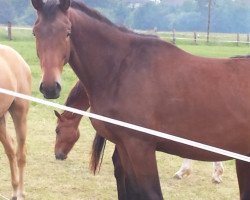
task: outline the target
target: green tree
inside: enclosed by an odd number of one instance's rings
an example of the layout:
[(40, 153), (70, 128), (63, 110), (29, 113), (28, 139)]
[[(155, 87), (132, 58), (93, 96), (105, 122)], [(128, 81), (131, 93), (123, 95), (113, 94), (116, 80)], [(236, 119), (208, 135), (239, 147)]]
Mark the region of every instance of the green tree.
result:
[(216, 2), (216, 6), (215, 6), (211, 28), (212, 31), (225, 32), (237, 32), (248, 33), (250, 30), (250, 23), (249, 25), (250, 17), (250, 9), (249, 5), (240, 0), (235, 1), (229, 0), (231, 1), (225, 0), (217, 0)]
[(19, 25), (33, 25), (35, 21), (35, 12), (32, 6), (28, 6), (24, 11), (22, 15), (18, 16), (15, 17), (14, 22)]
[(158, 28), (162, 28), (164, 22), (162, 19), (163, 16), (161, 7), (158, 5), (152, 2), (148, 2), (137, 8), (133, 13), (133, 18), (131, 26), (134, 28), (139, 29), (152, 29), (156, 27)]

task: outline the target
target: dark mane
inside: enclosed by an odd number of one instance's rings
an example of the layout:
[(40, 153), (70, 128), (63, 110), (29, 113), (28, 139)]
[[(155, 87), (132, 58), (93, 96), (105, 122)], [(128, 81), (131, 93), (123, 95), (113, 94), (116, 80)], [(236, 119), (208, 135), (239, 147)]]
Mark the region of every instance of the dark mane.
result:
[(58, 10), (58, 6), (59, 4), (57, 0), (49, 0), (51, 1), (46, 1), (43, 7), (43, 12), (41, 13), (45, 14), (43, 16), (48, 19), (50, 19), (54, 17), (55, 17), (56, 10)]
[[(159, 38), (158, 36), (154, 35), (147, 34), (143, 34), (137, 33), (123, 26), (119, 26), (110, 21), (109, 19), (104, 16), (99, 12), (91, 8), (90, 8), (83, 3), (77, 0), (71, 0), (71, 4), (70, 7), (74, 9), (76, 9), (99, 21), (107, 24), (114, 27), (123, 32), (133, 34), (140, 36), (148, 36), (154, 38)], [(43, 7), (43, 14), (46, 19), (52, 19), (54, 18), (57, 11), (58, 9), (59, 11), (59, 1), (57, 0), (50, 0), (46, 1)]]
[[(78, 108), (77, 105), (80, 103), (78, 102), (83, 100), (82, 99), (78, 97), (83, 95), (81, 94), (86, 92), (84, 91), (83, 90), (83, 86), (81, 82), (79, 80), (77, 83), (72, 89), (65, 103), (66, 107), (67, 106)], [(76, 116), (77, 114), (67, 111), (62, 111), (64, 112), (60, 115), (66, 117), (68, 119), (75, 118), (75, 114)]]
[(71, 3), (71, 7), (79, 10), (83, 12), (89, 16), (96, 19), (100, 21), (108, 24), (109, 25), (115, 26), (112, 22), (100, 13), (97, 11), (88, 7), (83, 3), (79, 1), (75, 0), (72, 0)]
[(121, 31), (127, 33), (135, 34), (137, 35), (144, 36), (148, 36), (156, 38), (158, 38), (158, 36), (146, 34), (140, 34), (133, 31), (123, 26), (118, 26), (112, 22), (107, 18), (104, 16), (99, 12), (91, 8), (90, 8), (83, 3), (79, 1), (75, 0), (71, 0), (71, 7), (75, 9), (77, 9), (83, 12), (89, 16), (93, 18), (99, 20), (97, 21), (103, 22), (109, 25), (117, 28)]

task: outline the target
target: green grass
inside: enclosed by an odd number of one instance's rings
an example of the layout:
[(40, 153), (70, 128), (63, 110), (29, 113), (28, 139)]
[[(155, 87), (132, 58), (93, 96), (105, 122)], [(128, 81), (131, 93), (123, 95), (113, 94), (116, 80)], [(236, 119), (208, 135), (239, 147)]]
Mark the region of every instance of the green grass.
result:
[[(88, 119), (84, 118), (80, 125), (81, 136), (79, 140), (66, 161), (56, 161), (54, 157), (55, 126), (56, 120), (53, 113), (53, 109), (36, 103), (31, 103), (29, 115), (29, 130), (27, 144), (27, 164), (25, 182), (27, 200), (58, 200), (62, 199), (71, 200), (106, 200), (117, 199), (116, 192), (116, 188), (111, 157), (114, 149), (114, 145), (108, 142), (106, 148), (102, 166), (100, 173), (94, 177), (89, 171), (89, 158), (92, 141), (95, 133)], [(223, 183), (219, 185), (215, 185), (211, 183), (212, 164), (207, 162), (201, 162), (195, 161), (193, 164), (193, 171), (192, 175), (180, 181), (172, 178), (173, 174), (178, 170), (182, 160), (181, 158), (161, 153), (157, 153), (158, 166), (163, 194), (165, 199), (176, 200), (182, 199), (189, 200), (215, 200), (213, 199), (226, 200), (239, 199), (237, 182), (235, 170), (234, 161), (224, 162), (225, 170), (223, 178)], [(40, 79), (40, 70), (39, 63), (37, 58), (33, 36), (27, 32), (26, 40), (20, 39), (18, 35), (13, 41), (8, 41), (0, 36), (0, 43), (6, 44), (14, 48), (19, 51), (31, 67), (33, 79), (33, 89), (32, 94), (37, 97), (42, 97), (38, 90)], [(194, 54), (211, 57), (227, 57), (240, 54), (248, 54), (250, 50), (248, 46), (238, 46), (201, 45), (181, 44), (180, 47)], [(10, 197), (11, 191), (10, 177), (8, 161), (0, 144), (0, 194)], [(70, 90), (77, 80), (71, 69), (68, 66), (64, 68), (63, 77), (63, 89), (61, 98), (54, 101), (60, 103), (64, 102)], [(9, 119), (8, 124), (8, 131), (14, 135), (13, 126)]]

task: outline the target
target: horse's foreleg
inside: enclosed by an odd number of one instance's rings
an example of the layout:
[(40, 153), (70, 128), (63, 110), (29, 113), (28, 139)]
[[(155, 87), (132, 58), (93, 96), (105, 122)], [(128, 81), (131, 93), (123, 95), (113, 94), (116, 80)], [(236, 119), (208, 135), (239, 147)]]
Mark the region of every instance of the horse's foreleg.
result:
[(236, 160), (236, 166), (238, 181), (240, 193), (240, 199), (243, 200), (249, 200), (250, 198), (250, 163), (248, 162), (247, 162)]
[(117, 148), (115, 148), (112, 158), (113, 163), (114, 167), (114, 175), (116, 179), (117, 186), (118, 198), (120, 200), (126, 200), (126, 195), (125, 180), (125, 176), (124, 172), (119, 155)]
[(126, 191), (127, 199), (132, 200), (132, 199), (141, 200), (161, 200), (163, 199), (161, 191), (159, 178), (158, 173), (155, 152), (155, 147), (140, 140), (134, 139), (127, 142), (123, 145), (117, 146), (118, 150), (126, 176), (125, 180), (126, 186)]
[(222, 177), (221, 177), (224, 171), (224, 168), (222, 162), (213, 162), (213, 167), (212, 182), (215, 183), (221, 183), (222, 181)]
[(191, 166), (192, 160), (188, 159), (183, 159), (183, 162), (179, 170), (175, 173), (174, 178), (178, 179), (182, 179), (183, 177), (188, 176), (191, 174)]
[(19, 183), (18, 174), (18, 169), (16, 157), (14, 145), (14, 142), (10, 135), (8, 135), (6, 131), (6, 127), (5, 118), (3, 117), (1, 118), (0, 119), (0, 140), (3, 145), (4, 149), (9, 160), (10, 169), (11, 173), (11, 182), (13, 189), (13, 193), (12, 195), (14, 200), (17, 196), (18, 184)]
[(10, 112), (15, 126), (17, 142), (17, 151), (16, 153), (17, 157), (17, 161), (19, 172), (19, 183), (18, 188), (17, 199), (20, 200), (24, 199), (25, 194), (24, 189), (24, 170), (26, 163), (26, 148), (25, 143), (26, 143), (27, 123), (27, 113), (28, 111), (27, 106), (24, 106), (25, 104), (26, 103), (22, 104), (19, 104), (23, 106), (21, 106), (15, 105), (14, 110), (12, 106), (12, 108)]

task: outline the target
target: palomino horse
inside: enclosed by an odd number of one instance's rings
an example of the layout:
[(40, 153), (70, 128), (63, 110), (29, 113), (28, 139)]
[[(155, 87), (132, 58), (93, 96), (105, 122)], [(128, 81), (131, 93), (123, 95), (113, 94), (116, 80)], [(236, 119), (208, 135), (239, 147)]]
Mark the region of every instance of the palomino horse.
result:
[[(250, 155), (250, 78), (250, 59), (244, 58), (231, 58), (219, 59), (194, 56), (165, 41), (141, 35), (115, 25), (102, 15), (79, 2), (67, 0), (49, 0), (45, 2), (41, 0), (32, 0), (33, 5), (37, 12), (37, 19), (33, 30), (36, 37), (36, 45), (42, 70), (42, 79), (40, 90), (46, 98), (57, 98), (60, 94), (60, 78), (63, 65), (68, 62), (83, 84), (89, 99), (91, 112), (131, 123), (209, 145), (246, 155)], [(160, 151), (191, 159), (209, 161), (220, 161), (232, 159), (225, 156), (168, 140), (140, 133), (129, 129), (92, 119), (92, 125), (100, 135), (116, 144), (126, 177), (126, 195), (123, 199), (163, 199), (157, 167), (155, 151)], [(250, 163), (236, 159), (236, 166), (241, 199), (250, 199)]]
[[(66, 111), (60, 114), (56, 111), (54, 112), (58, 119), (57, 122), (56, 132), (55, 155), (56, 159), (62, 160), (66, 159), (68, 154), (78, 140), (80, 135), (78, 126), (82, 117), (83, 116)], [(65, 105), (67, 106), (76, 108), (82, 110), (87, 110), (89, 107), (89, 101), (86, 93), (84, 87), (80, 81), (78, 81), (71, 91), (66, 101)], [(105, 142), (102, 137), (96, 134), (95, 141), (94, 139), (91, 163), (91, 169), (95, 174), (97, 167), (100, 163), (101, 154), (103, 150)], [(179, 170), (175, 173), (174, 178), (181, 179), (186, 176), (190, 175), (191, 171), (191, 159), (184, 159), (182, 164)], [(223, 167), (222, 162), (214, 162), (213, 165), (212, 183), (219, 183), (222, 181)], [(116, 154), (114, 152), (113, 159), (114, 166), (115, 172), (115, 176), (119, 179), (119, 174), (121, 164), (117, 158)]]
[[(26, 151), (25, 146), (27, 127), (27, 115), (29, 107), (29, 101), (24, 100), (3, 94), (0, 94), (1, 103), (0, 104), (0, 140), (8, 157), (10, 166), (11, 174), (11, 180), (13, 189), (12, 200), (16, 199), (20, 200), (24, 199), (24, 169), (26, 162)], [(0, 78), (0, 88), (2, 88), (18, 92), (29, 95), (31, 94), (31, 75), (30, 68), (24, 60), (16, 51), (9, 47), (0, 44), (0, 71), (1, 69)], [(17, 144), (17, 151), (15, 151), (14, 143), (12, 137), (7, 134), (6, 127), (6, 113), (9, 112), (13, 120), (16, 132)]]

